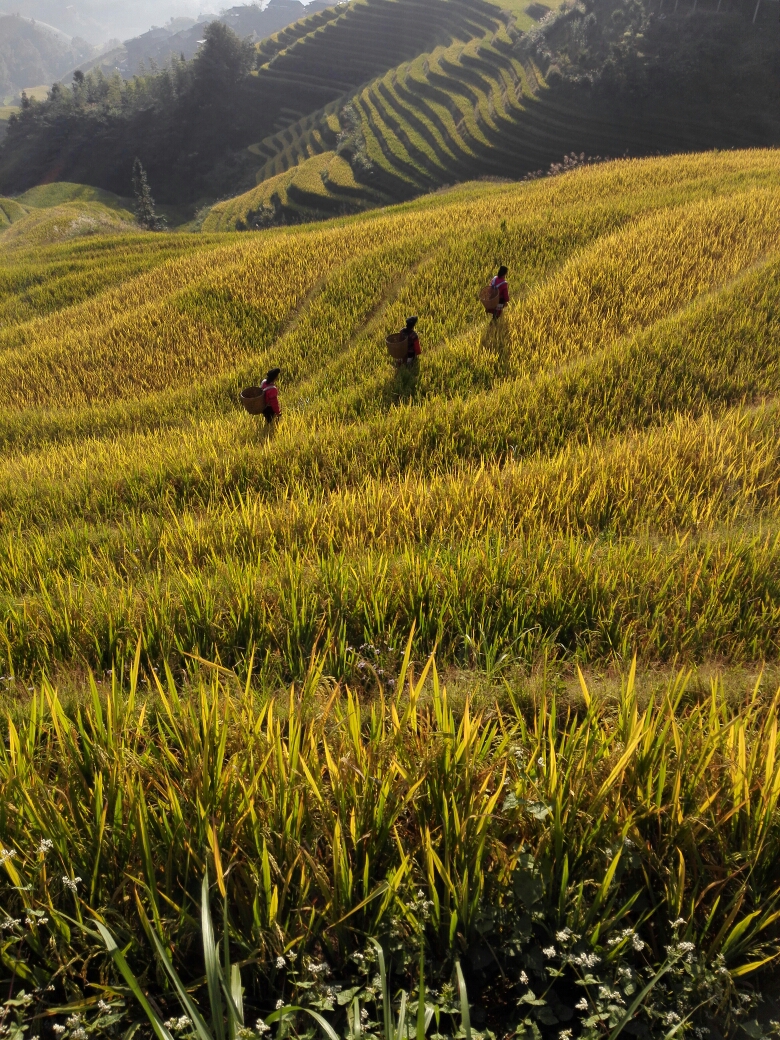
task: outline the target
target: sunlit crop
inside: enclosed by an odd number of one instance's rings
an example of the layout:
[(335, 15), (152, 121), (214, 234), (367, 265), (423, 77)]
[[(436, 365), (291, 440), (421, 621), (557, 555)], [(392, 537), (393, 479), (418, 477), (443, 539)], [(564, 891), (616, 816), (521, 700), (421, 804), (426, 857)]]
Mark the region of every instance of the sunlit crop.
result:
[[(776, 703), (740, 687), (688, 694), (671, 672), (685, 666), (757, 669), (780, 651), (780, 156), (769, 150), (615, 163), (532, 184), (471, 184), (397, 207), (321, 224), (240, 234), (112, 234), (49, 242), (41, 229), (66, 209), (106, 206), (77, 198), (0, 231), (0, 690), (10, 710), (0, 757), (0, 839), (17, 853), (2, 864), (20, 900), (56, 921), (56, 941), (91, 959), (90, 942), (65, 936), (64, 914), (100, 912), (123, 941), (144, 942), (124, 901), (137, 895), (182, 971), (193, 940), (192, 918), (206, 861), (226, 892), (234, 940), (276, 992), (272, 965), (294, 947), (344, 966), (367, 932), (396, 936), (407, 957), (420, 898), (426, 909), (426, 954), (440, 967), (476, 947), (490, 905), (497, 943), (508, 943), (510, 889), (544, 899), (544, 928), (572, 928), (611, 966), (609, 939), (629, 926), (655, 948), (646, 969), (686, 933), (727, 988), (776, 951), (777, 831)], [(238, 407), (237, 392), (278, 364), (283, 418), (272, 434)], [(625, 675), (636, 653), (642, 697), (626, 677), (618, 700), (570, 692), (576, 667)], [(414, 312), (424, 348), (418, 370), (395, 372), (384, 339)], [(487, 322), (477, 294), (500, 262), (509, 265), (512, 302), (499, 323)], [(409, 676), (433, 651), (455, 693)], [(53, 971), (32, 931), (22, 961)], [(66, 907), (60, 877), (81, 877), (78, 898)], [(259, 979), (251, 999), (268, 1012)], [(57, 868), (41, 866), (42, 841)]]

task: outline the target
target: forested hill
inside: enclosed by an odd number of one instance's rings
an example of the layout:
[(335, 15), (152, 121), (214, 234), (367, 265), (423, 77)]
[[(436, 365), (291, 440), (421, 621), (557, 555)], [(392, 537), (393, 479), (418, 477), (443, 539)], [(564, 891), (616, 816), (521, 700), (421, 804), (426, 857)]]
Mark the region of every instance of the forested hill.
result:
[(278, 34), (279, 52), (271, 61), (220, 23), (212, 23), (204, 33), (205, 42), (194, 61), (176, 63), (159, 75), (136, 78), (128, 83), (95, 75), (66, 90), (56, 85), (46, 103), (28, 102), (10, 128), (0, 156), (0, 190), (7, 194), (22, 191), (35, 184), (58, 179), (90, 183), (126, 196), (133, 159), (138, 154), (147, 168), (151, 183), (159, 199), (193, 202), (202, 197), (232, 194), (254, 183), (257, 161), (246, 148), (301, 116), (319, 108), (393, 65), (435, 47), (494, 31), (501, 25), (500, 9), (481, 0), (358, 0), (336, 14), (325, 10), (300, 22), (306, 46), (295, 48), (295, 26)]
[(519, 177), (571, 151), (617, 155), (780, 144), (780, 52), (776, 43), (776, 4), (765, 2), (756, 10), (752, 0), (584, 0), (551, 12), (537, 29), (520, 8), (513, 14), (483, 0), (356, 0), (304, 19), (254, 48), (217, 22), (209, 25), (198, 57), (128, 82), (94, 73), (65, 88), (55, 86), (46, 102), (27, 102), (0, 147), (0, 192), (11, 196), (42, 182), (61, 180), (86, 183), (127, 196), (134, 157), (141, 157), (158, 201), (194, 208), (249, 191), (246, 201), (228, 209), (225, 227), (253, 226), (253, 214), (262, 213), (261, 223), (302, 220), (405, 198), (474, 176)]

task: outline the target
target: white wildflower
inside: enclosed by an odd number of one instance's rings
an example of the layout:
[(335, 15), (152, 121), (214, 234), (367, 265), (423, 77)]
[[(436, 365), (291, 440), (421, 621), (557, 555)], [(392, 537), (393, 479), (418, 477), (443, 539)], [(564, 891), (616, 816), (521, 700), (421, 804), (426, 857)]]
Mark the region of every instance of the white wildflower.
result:
[(558, 1036), (559, 1040), (571, 1040), (573, 1032), (570, 1028), (565, 1030), (559, 1031)]
[(362, 1008), (360, 1014), (361, 1020), (363, 1023), (367, 1022), (368, 1018), (368, 1012), (366, 1008)]
[(276, 969), (284, 969), (286, 966), (286, 962), (284, 956), (278, 956), (276, 959)]
[(81, 877), (76, 877), (72, 879), (66, 876), (62, 876), (62, 881), (63, 885), (72, 892), (75, 893), (77, 892), (78, 884), (82, 881)]
[(664, 1021), (664, 1025), (668, 1026), (677, 1025), (680, 1021), (680, 1016), (675, 1012), (671, 1011), (666, 1014)]
[(600, 956), (592, 952), (590, 953), (582, 953), (571, 958), (572, 963), (579, 967), (590, 969), (595, 967), (601, 960)]
[(103, 1014), (109, 1013), (111, 1011), (111, 1007), (106, 1001), (101, 999), (98, 1002), (97, 1006), (99, 1011)]
[(556, 933), (556, 938), (558, 942), (563, 943), (568, 941), (572, 934), (571, 930), (567, 927)]
[(59, 1023), (55, 1023), (52, 1027), (53, 1031), (58, 1035), (64, 1032), (66, 1027)]
[(275, 1006), (277, 1011), (284, 1007), (284, 1002), (281, 998), (279, 999), (278, 999)]
[(86, 1030), (81, 1026), (80, 1026), (71, 1032), (71, 1040), (86, 1040), (87, 1036)]
[(45, 856), (53, 847), (53, 842), (49, 839), (42, 839), (37, 847), (37, 852)]
[(537, 761), (537, 765), (541, 768), (544, 768), (544, 761), (540, 756)]
[(553, 946), (542, 949), (542, 952), (545, 957), (549, 959), (556, 958), (557, 954), (556, 948)]
[(255, 1025), (255, 1030), (257, 1034), (261, 1036), (266, 1033), (270, 1032), (270, 1028), (265, 1022), (262, 1018), (258, 1018)]
[(645, 948), (646, 944), (638, 935), (634, 934), (632, 937), (632, 945), (635, 951), (641, 952)]
[(519, 977), (519, 981), (524, 985), (528, 985), (529, 980), (527, 975), (525, 971), (521, 971)]
[(686, 925), (686, 921), (681, 917), (673, 921), (670, 920), (670, 924), (672, 928), (677, 928), (682, 927)]
[(21, 919), (14, 919), (10, 917), (6, 917), (3, 921), (0, 921), (0, 930), (5, 929), (9, 929), (9, 930), (13, 928), (21, 923)]
[(579, 1002), (575, 1005), (575, 1009), (581, 1011), (587, 1011), (589, 1008), (588, 1002), (586, 998), (582, 997)]
[(0, 847), (0, 867), (8, 860), (18, 855), (15, 849), (7, 849), (3, 847)]

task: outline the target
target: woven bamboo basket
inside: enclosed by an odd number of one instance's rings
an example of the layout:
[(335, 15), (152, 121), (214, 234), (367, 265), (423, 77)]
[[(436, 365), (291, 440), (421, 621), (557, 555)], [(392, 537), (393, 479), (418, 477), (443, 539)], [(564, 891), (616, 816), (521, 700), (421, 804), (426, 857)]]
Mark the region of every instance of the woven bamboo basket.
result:
[(500, 296), (499, 290), (491, 285), (486, 285), (481, 291), (479, 297), (485, 309), (489, 313), (494, 312), (498, 307)]
[(260, 387), (253, 386), (243, 389), (239, 396), (239, 400), (247, 412), (254, 415), (260, 414), (264, 411), (265, 405), (265, 395), (264, 390)]
[(386, 339), (387, 352), (394, 361), (402, 361), (406, 359), (408, 350), (408, 337), (401, 333), (395, 333), (390, 335)]

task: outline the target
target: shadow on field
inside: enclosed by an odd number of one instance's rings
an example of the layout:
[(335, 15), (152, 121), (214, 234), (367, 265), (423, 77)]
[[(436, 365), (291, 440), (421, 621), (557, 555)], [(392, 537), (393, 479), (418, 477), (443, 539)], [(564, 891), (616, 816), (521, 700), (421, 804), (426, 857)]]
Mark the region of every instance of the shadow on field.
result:
[(393, 375), (390, 386), (390, 396), (394, 404), (408, 403), (417, 397), (420, 369), (419, 363), (409, 368), (403, 366), (399, 367)]
[(508, 326), (505, 318), (501, 317), (496, 321), (490, 320), (481, 337), (480, 348), (483, 354), (490, 354), (496, 357), (496, 374), (499, 378), (511, 375), (511, 343)]

